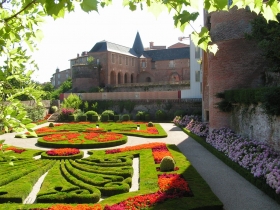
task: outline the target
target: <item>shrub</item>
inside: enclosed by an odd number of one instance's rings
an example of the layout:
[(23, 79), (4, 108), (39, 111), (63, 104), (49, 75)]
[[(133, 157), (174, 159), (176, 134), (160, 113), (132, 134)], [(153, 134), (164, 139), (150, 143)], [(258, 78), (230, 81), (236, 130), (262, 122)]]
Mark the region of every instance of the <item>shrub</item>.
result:
[(155, 117), (156, 115), (156, 120), (160, 120), (159, 121), (167, 119), (166, 118), (166, 113), (162, 110), (158, 110), (157, 109), (156, 113)]
[(72, 108), (62, 108), (61, 112), (59, 116), (59, 121), (68, 121), (68, 117), (69, 115), (73, 115), (73, 114), (75, 110)]
[(90, 115), (91, 117), (91, 121), (96, 122), (98, 121), (98, 116), (94, 115)]
[(54, 125), (51, 121), (51, 123), (49, 123), (49, 127), (54, 127)]
[(146, 112), (144, 111), (138, 111), (136, 115), (136, 120), (144, 121), (145, 120), (145, 116)]
[(75, 115), (70, 115), (69, 114), (68, 119), (70, 122), (74, 122), (75, 120)]
[(120, 116), (118, 115), (114, 115), (114, 121), (116, 122), (120, 120)]
[(130, 119), (130, 118), (129, 114), (125, 114), (122, 116), (122, 120), (125, 121), (129, 121)]
[(107, 110), (103, 111), (101, 115), (106, 114), (108, 115), (109, 119), (107, 120), (114, 120), (114, 111), (112, 110)]
[(97, 115), (99, 114), (95, 111), (88, 111), (84, 114), (89, 115), (99, 116)]
[(82, 101), (78, 95), (74, 94), (70, 94), (67, 98), (65, 98), (62, 104), (62, 107), (65, 108), (69, 108), (78, 109), (79, 107), (82, 103)]
[(108, 122), (109, 120), (109, 115), (107, 114), (101, 114), (101, 116), (100, 121), (103, 122)]
[(78, 121), (87, 121), (87, 115), (83, 114), (82, 115), (78, 115), (77, 118)]
[(54, 113), (58, 111), (58, 107), (56, 106), (51, 106), (51, 112)]
[(160, 171), (162, 172), (173, 171), (175, 167), (175, 163), (174, 159), (170, 156), (166, 156), (161, 160), (160, 165)]
[(149, 122), (147, 126), (149, 127), (153, 127), (153, 123), (151, 122)]
[(147, 121), (151, 120), (150, 119), (150, 114), (146, 113), (148, 114), (145, 114), (144, 120)]
[(182, 110), (176, 110), (174, 113), (174, 117), (178, 116), (182, 117), (186, 115), (188, 113), (186, 111)]
[(24, 106), (24, 107), (27, 112), (27, 116), (34, 122), (36, 122), (44, 118), (45, 110), (45, 108), (41, 106)]

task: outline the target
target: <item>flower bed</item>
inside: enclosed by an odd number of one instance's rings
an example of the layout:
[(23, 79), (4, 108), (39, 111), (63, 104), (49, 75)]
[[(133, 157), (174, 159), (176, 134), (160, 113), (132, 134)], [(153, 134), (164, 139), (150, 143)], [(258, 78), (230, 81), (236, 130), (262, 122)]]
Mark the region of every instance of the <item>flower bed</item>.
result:
[(274, 189), (277, 194), (280, 194), (280, 154), (271, 148), (267, 144), (260, 142), (251, 140), (242, 137), (236, 134), (228, 128), (221, 128), (223, 129), (213, 130), (211, 134), (206, 137), (206, 142), (210, 144), (219, 151), (223, 152), (223, 153), (233, 161), (237, 163), (242, 167), (248, 170), (257, 178), (264, 179), (269, 186)]
[(61, 148), (57, 149), (54, 149), (41, 153), (41, 158), (44, 159), (78, 159), (82, 158), (84, 153), (78, 149), (76, 148)]
[(158, 176), (158, 183), (159, 189), (157, 192), (149, 194), (136, 196), (135, 197), (131, 197), (117, 204), (111, 205), (113, 206), (106, 205), (104, 209), (105, 210), (109, 210), (132, 209), (145, 209), (153, 206), (159, 203), (166, 201), (167, 199), (171, 199), (178, 198), (184, 196), (192, 196), (192, 194), (188, 184), (183, 177), (177, 174), (162, 174)]
[(16, 153), (20, 154), (26, 151), (26, 149), (21, 148), (20, 150), (19, 148), (12, 146), (8, 146), (10, 147), (5, 148), (5, 151), (12, 151)]
[(76, 132), (64, 132), (60, 133), (56, 133), (44, 136), (38, 139), (38, 144), (42, 146), (53, 147), (58, 148), (62, 147), (81, 148), (90, 148), (107, 147), (119, 145), (123, 144), (127, 142), (127, 137), (121, 134), (116, 133), (112, 132), (80, 132), (82, 133)]

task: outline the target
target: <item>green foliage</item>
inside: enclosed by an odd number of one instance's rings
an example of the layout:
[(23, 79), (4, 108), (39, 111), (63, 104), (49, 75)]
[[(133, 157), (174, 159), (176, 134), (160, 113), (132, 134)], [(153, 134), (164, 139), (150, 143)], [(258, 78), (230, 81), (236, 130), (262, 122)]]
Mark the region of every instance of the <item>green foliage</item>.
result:
[(65, 98), (61, 106), (63, 107), (61, 108), (69, 108), (78, 109), (79, 107), (82, 103), (82, 101), (78, 95), (74, 94), (71, 93), (67, 98)]
[(56, 106), (51, 106), (51, 112), (54, 113), (58, 111), (58, 107)]
[(49, 127), (54, 127), (54, 125), (51, 121), (51, 123), (49, 123)]
[(97, 113), (98, 109), (98, 103), (96, 102), (94, 103), (93, 103), (91, 107), (93, 111), (96, 111)]
[(279, 116), (280, 114), (280, 103), (279, 105), (280, 97), (280, 87), (262, 87), (264, 88), (248, 89), (225, 90), (224, 93), (219, 93), (218, 96), (224, 96), (223, 100), (218, 103), (217, 102), (218, 108), (222, 111), (227, 111), (225, 112), (231, 111), (232, 105), (236, 103), (248, 105), (253, 104), (258, 105), (256, 104), (261, 103), (265, 111), (268, 115), (274, 115)]
[(165, 111), (161, 110), (157, 110), (155, 115), (156, 119), (157, 120), (162, 121), (160, 120), (165, 120), (166, 119), (166, 115)]
[(160, 165), (160, 170), (161, 172), (174, 171), (175, 166), (175, 162), (173, 158), (170, 156), (166, 156), (161, 160)]
[(34, 122), (38, 122), (36, 121), (40, 120), (44, 118), (45, 111), (45, 108), (41, 106), (25, 106), (26, 112), (27, 110), (27, 116)]
[(97, 115), (99, 114), (95, 111), (88, 111), (84, 114), (89, 115), (99, 116)]
[(148, 123), (148, 127), (153, 127), (154, 126), (152, 122), (151, 121)]
[(174, 117), (177, 116), (183, 117), (183, 116), (187, 115), (187, 111), (183, 110), (176, 110), (174, 113)]
[(136, 115), (136, 120), (140, 121), (144, 121), (145, 119), (146, 112), (144, 111), (138, 111)]
[(252, 22), (252, 32), (249, 34), (247, 34), (246, 38), (256, 40), (258, 43), (259, 48), (263, 50), (263, 54), (268, 61), (270, 71), (280, 72), (280, 49), (279, 40), (278, 40), (280, 36), (280, 26), (279, 22), (280, 18), (280, 15), (277, 15), (277, 18), (278, 22), (274, 21), (269, 21), (267, 22), (265, 18), (263, 16), (259, 16), (255, 19)]
[(129, 114), (126, 114), (122, 115), (122, 120), (125, 121), (129, 121), (130, 119), (130, 118)]
[(114, 111), (112, 110), (106, 110), (104, 111), (103, 111), (101, 115), (107, 114), (109, 116), (109, 120), (114, 120)]
[(106, 114), (101, 114), (101, 116), (100, 121), (103, 122), (108, 122), (109, 120), (109, 115), (105, 113)]
[(120, 120), (120, 115), (114, 115), (114, 122), (116, 122)]
[(72, 89), (72, 80), (73, 79), (69, 78), (61, 84), (58, 89), (54, 90), (51, 94), (51, 99), (59, 99), (60, 94), (63, 93), (64, 93)]
[(124, 108), (130, 113), (133, 111), (136, 104), (134, 101), (128, 100), (129, 101), (125, 101), (124, 104)]

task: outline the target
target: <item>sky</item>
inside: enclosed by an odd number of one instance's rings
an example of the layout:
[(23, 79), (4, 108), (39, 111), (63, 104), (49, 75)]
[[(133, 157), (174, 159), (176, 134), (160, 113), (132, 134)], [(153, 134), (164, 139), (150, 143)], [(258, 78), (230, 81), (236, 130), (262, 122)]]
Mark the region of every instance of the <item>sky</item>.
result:
[[(38, 45), (38, 50), (33, 53), (33, 57), (38, 65), (39, 70), (34, 73), (32, 79), (41, 83), (48, 82), (58, 67), (62, 71), (70, 68), (70, 59), (75, 58), (84, 51), (90, 51), (93, 46), (98, 42), (104, 40), (128, 47), (132, 47), (137, 32), (139, 32), (144, 47), (148, 47), (150, 42), (154, 42), (154, 45), (163, 45), (168, 47), (179, 42), (178, 37), (183, 36), (188, 36), (194, 30), (188, 26), (183, 33), (179, 29), (175, 28), (172, 15), (165, 11), (157, 17), (153, 14), (145, 10), (130, 11), (127, 7), (122, 7), (122, 0), (115, 0), (112, 5), (102, 8), (98, 8), (99, 12), (86, 13), (80, 10), (65, 15), (64, 19), (58, 19), (54, 21), (51, 17), (41, 26), (44, 36), (43, 40)], [(200, 23), (192, 23), (193, 27), (199, 27)], [(187, 41), (182, 42), (187, 44)]]

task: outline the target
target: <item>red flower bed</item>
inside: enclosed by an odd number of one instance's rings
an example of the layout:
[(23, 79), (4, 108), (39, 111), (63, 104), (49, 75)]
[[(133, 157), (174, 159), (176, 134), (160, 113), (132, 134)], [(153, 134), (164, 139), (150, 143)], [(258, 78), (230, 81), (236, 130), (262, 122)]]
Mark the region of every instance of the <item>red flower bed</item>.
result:
[(155, 163), (158, 164), (160, 163), (162, 159), (166, 156), (168, 156), (172, 157), (172, 155), (169, 151), (165, 144), (164, 145), (160, 145), (152, 148), (153, 155)]
[(78, 154), (80, 153), (79, 149), (73, 148), (61, 148), (59, 149), (53, 149), (46, 152), (47, 155), (52, 156), (69, 156), (73, 155)]
[(192, 194), (189, 187), (187, 182), (184, 179), (184, 178), (177, 174), (163, 174), (158, 176), (158, 183), (160, 190), (155, 193), (154, 193), (143, 195), (136, 196), (128, 199), (117, 204), (115, 204), (111, 206), (106, 205), (104, 209), (105, 210), (132, 210), (143, 209), (148, 208), (156, 204), (164, 201), (168, 199), (171, 199), (186, 196), (192, 196)]
[(132, 130), (129, 132), (138, 133), (143, 133), (146, 134), (144, 133), (149, 134), (158, 134), (158, 132), (157, 128), (153, 127), (147, 127), (147, 130)]
[(115, 149), (106, 150), (105, 153), (107, 154), (111, 154), (123, 152), (130, 151), (145, 149), (151, 149), (155, 147), (164, 145), (165, 147), (165, 143), (147, 143), (149, 144), (145, 144), (133, 146), (128, 146), (123, 148)]
[(16, 153), (20, 154), (25, 151), (27, 150), (25, 149), (19, 149), (13, 146), (11, 146), (6, 148), (5, 147), (5, 151), (9, 151), (7, 150), (14, 151)]
[(106, 133), (104, 132), (92, 132), (84, 133), (68, 132), (64, 132), (66, 133), (61, 133), (53, 134), (42, 137), (44, 141), (52, 142), (67, 141), (71, 144), (78, 143), (82, 144), (86, 140), (98, 142), (104, 142), (115, 141), (120, 139), (124, 137), (122, 136), (124, 135), (111, 132)]
[(49, 127), (41, 127), (43, 128), (39, 128), (34, 131), (38, 134), (44, 133), (48, 133), (57, 132), (57, 130), (55, 130)]

